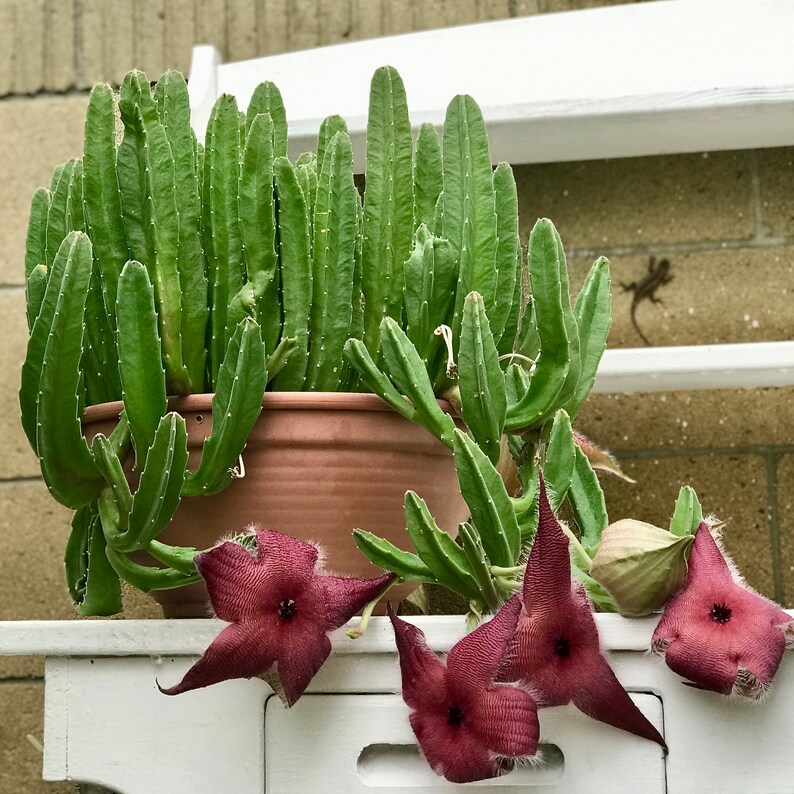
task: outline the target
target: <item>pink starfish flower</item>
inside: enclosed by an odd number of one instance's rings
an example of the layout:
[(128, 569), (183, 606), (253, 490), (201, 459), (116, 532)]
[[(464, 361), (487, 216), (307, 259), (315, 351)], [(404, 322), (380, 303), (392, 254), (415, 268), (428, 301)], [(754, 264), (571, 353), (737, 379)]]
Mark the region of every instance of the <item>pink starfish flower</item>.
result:
[(595, 719), (666, 746), (661, 735), (640, 711), (620, 684), (601, 651), (595, 621), (583, 587), (572, 582), (568, 540), (549, 503), (544, 482), (541, 476), (539, 522), (523, 582), (524, 611), (519, 620), (514, 640), (508, 652), (508, 663), (500, 678), (506, 681), (521, 681), (533, 695), (538, 707), (560, 706), (573, 702), (578, 709)]
[(345, 623), (380, 592), (395, 575), (389, 574), (373, 579), (340, 578), (317, 571), (318, 551), (314, 545), (271, 531), (255, 529), (256, 549), (252, 552), (236, 541), (227, 541), (195, 558), (196, 565), (206, 582), (213, 608), (218, 617), (230, 623), (211, 644), (199, 661), (193, 665), (179, 684), (160, 691), (173, 695), (235, 678), (263, 677), (289, 707), (296, 702), (330, 653), (331, 644), (327, 634)]
[(421, 630), (399, 618), (389, 609), (400, 659), (404, 702), (411, 708), (410, 723), (422, 751), (433, 770), (452, 782), (461, 783), (499, 776), (511, 770), (516, 760), (536, 754), (539, 731), (536, 706), (530, 695), (516, 687), (492, 684), (516, 625), (521, 606), (517, 598), (513, 596), (493, 618), (459, 641), (448, 654), (445, 664), (428, 648)]
[(706, 522), (702, 522), (697, 530), (688, 565), (688, 577), (682, 590), (669, 601), (652, 639), (652, 650), (661, 655), (672, 670), (701, 688), (757, 699), (767, 692), (787, 644), (791, 642), (792, 619), (779, 606), (757, 594), (735, 579)]

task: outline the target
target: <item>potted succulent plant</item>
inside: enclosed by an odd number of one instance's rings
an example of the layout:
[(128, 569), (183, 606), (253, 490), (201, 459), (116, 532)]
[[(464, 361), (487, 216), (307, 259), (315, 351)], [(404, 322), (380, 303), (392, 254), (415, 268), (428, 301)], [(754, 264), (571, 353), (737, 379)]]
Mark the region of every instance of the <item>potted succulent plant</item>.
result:
[[(442, 147), (432, 126), (421, 127), (414, 145), (399, 75), (385, 67), (373, 77), (363, 205), (354, 180), (345, 122), (334, 116), (323, 123), (316, 153), (286, 158), (286, 121), (277, 89), (261, 85), (244, 117), (229, 96), (217, 101), (203, 147), (192, 136), (183, 78), (168, 72), (153, 89), (139, 72), (127, 76), (118, 99), (124, 136), (116, 142), (113, 92), (98, 86), (89, 101), (84, 158), (56, 169), (51, 187), (33, 198), (26, 262), (30, 338), (20, 394), (23, 423), (53, 497), (76, 511), (66, 552), (67, 581), (77, 608), (85, 614), (109, 614), (120, 609), (120, 578), (146, 591), (176, 592), (171, 614), (203, 612), (204, 584), (216, 615), (228, 624), (181, 680), (161, 690), (171, 696), (234, 678), (264, 677), (288, 707), (301, 697), (333, 649), (327, 634), (364, 610), (350, 637), (360, 636), (376, 603), (395, 585), (445, 587), (467, 600), (469, 630), (442, 662), (427, 646), (421, 629), (389, 610), (412, 731), (426, 759), (438, 774), (460, 783), (503, 775), (537, 754), (545, 708), (573, 703), (585, 715), (666, 747), (665, 738), (632, 701), (601, 651), (593, 608), (637, 617), (663, 611), (651, 648), (697, 687), (756, 700), (767, 691), (792, 634), (790, 616), (746, 587), (730, 567), (692, 489), (682, 488), (668, 530), (627, 519), (610, 524), (596, 468), (616, 468), (608, 456), (573, 430), (572, 423), (593, 383), (610, 326), (609, 265), (596, 260), (574, 303), (562, 243), (551, 221), (537, 221), (525, 259), (518, 237), (516, 192), (509, 165), (492, 168), (482, 116), (471, 97), (455, 97), (447, 110)], [(370, 489), (349, 499), (354, 480)], [(569, 528), (555, 515), (565, 508), (573, 519)], [(329, 574), (317, 544), (330, 549)], [(345, 541), (335, 550), (331, 523)]]
[[(521, 315), (522, 263), (515, 184), (508, 164), (492, 169), (483, 117), (471, 97), (456, 97), (449, 106), (441, 143), (433, 127), (424, 124), (414, 145), (403, 86), (395, 70), (384, 66), (373, 76), (367, 142), (366, 186), (362, 200), (354, 181), (350, 142), (343, 119), (332, 116), (322, 124), (316, 152), (286, 158), (287, 120), (278, 90), (268, 82), (258, 87), (244, 116), (229, 95), (216, 102), (202, 146), (191, 130), (186, 84), (178, 73), (167, 72), (153, 88), (141, 72), (127, 74), (116, 103), (110, 86), (96, 86), (88, 104), (84, 156), (56, 169), (50, 186), (33, 196), (26, 254), (29, 342), (20, 391), (22, 423), (53, 497), (76, 511), (66, 556), (67, 579), (75, 604), (84, 614), (110, 614), (120, 609), (118, 578), (157, 595), (170, 614), (204, 614), (205, 593), (192, 560), (195, 551), (267, 513), (270, 527), (297, 536), (322, 538), (334, 569), (356, 575), (373, 569), (350, 541), (350, 528), (376, 529), (398, 545), (406, 545), (400, 503), (405, 490), (418, 490), (451, 533), (469, 512), (457, 492), (453, 457), (409, 418), (430, 429), (450, 446), (455, 423), (441, 397), (463, 412), (492, 460), (500, 457), (501, 422), (533, 432), (559, 403), (574, 412), (591, 384), (609, 325), (607, 263), (596, 263), (587, 296), (602, 303), (596, 324), (575, 329), (564, 267), (532, 272), (534, 300)], [(477, 354), (472, 328), (489, 319), (489, 355), (510, 373), (512, 401), (488, 406), (472, 397), (472, 383), (458, 382), (455, 360)], [(375, 362), (407, 367), (387, 386)], [(561, 250), (556, 233), (548, 232), (545, 244)], [(469, 306), (463, 299), (474, 289), (481, 297)], [(117, 141), (117, 108), (124, 131)], [(416, 359), (403, 358), (410, 343)]]

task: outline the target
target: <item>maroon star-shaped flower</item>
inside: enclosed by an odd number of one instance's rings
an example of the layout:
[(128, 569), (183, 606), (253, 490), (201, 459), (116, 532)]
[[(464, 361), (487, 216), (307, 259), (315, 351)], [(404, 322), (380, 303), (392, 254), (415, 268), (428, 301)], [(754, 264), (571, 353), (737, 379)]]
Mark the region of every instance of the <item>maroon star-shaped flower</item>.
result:
[(452, 782), (462, 783), (500, 776), (511, 770), (518, 759), (534, 755), (537, 750), (539, 729), (536, 706), (530, 695), (515, 686), (493, 684), (522, 607), (514, 596), (493, 618), (459, 641), (449, 652), (445, 664), (428, 648), (422, 631), (397, 617), (389, 606), (389, 615), (393, 625), (401, 666), (403, 699), (412, 710), (410, 722), (422, 752), (435, 772)]
[(331, 644), (327, 634), (347, 622), (367, 603), (377, 596), (395, 575), (389, 574), (373, 579), (340, 578), (317, 571), (318, 549), (310, 543), (267, 530), (255, 529), (256, 549), (250, 550), (232, 539), (195, 558), (196, 566), (206, 582), (213, 608), (218, 617), (229, 623), (177, 685), (160, 691), (173, 695), (236, 678), (263, 677), (289, 707), (296, 702), (330, 653)]
[(672, 670), (700, 687), (724, 694), (734, 694), (753, 699), (759, 698), (768, 690), (787, 644), (792, 638), (792, 618), (777, 605), (756, 593), (735, 578), (728, 563), (719, 548), (706, 522), (702, 522), (696, 533), (688, 564), (688, 575), (683, 589), (669, 601), (652, 639), (652, 650), (661, 655)]
[(640, 711), (620, 684), (601, 651), (597, 629), (590, 605), (582, 586), (572, 581), (568, 539), (551, 509), (542, 476), (540, 486), (539, 524), (528, 561), (523, 583), (524, 610), (519, 619), (515, 637), (507, 653), (508, 662), (500, 680), (523, 682), (539, 707), (561, 706), (572, 702), (578, 709), (595, 719), (666, 746), (661, 735)]

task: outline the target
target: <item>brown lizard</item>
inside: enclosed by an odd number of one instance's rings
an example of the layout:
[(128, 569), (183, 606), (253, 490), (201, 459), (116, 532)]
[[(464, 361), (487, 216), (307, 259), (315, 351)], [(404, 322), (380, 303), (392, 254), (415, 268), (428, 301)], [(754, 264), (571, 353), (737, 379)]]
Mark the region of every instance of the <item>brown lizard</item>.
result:
[(673, 278), (670, 272), (671, 266), (668, 259), (662, 259), (657, 265), (655, 258), (651, 257), (649, 262), (648, 273), (640, 281), (627, 284), (620, 282), (624, 291), (634, 292), (630, 312), (632, 325), (647, 347), (651, 345), (650, 341), (643, 333), (636, 322), (636, 307), (643, 300), (648, 300), (653, 303), (662, 303), (661, 299), (656, 297), (655, 293), (658, 288), (669, 283)]

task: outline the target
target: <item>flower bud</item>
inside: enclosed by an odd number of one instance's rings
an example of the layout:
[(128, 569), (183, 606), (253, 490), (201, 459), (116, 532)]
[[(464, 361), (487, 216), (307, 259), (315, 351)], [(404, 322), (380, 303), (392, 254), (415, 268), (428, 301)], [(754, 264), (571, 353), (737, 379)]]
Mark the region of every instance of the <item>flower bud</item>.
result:
[(608, 526), (604, 531), (590, 573), (612, 596), (621, 614), (628, 616), (638, 616), (650, 614), (661, 609), (665, 602), (679, 590), (686, 579), (688, 554), (694, 539), (693, 535), (677, 536), (664, 529), (634, 519), (624, 519)]

